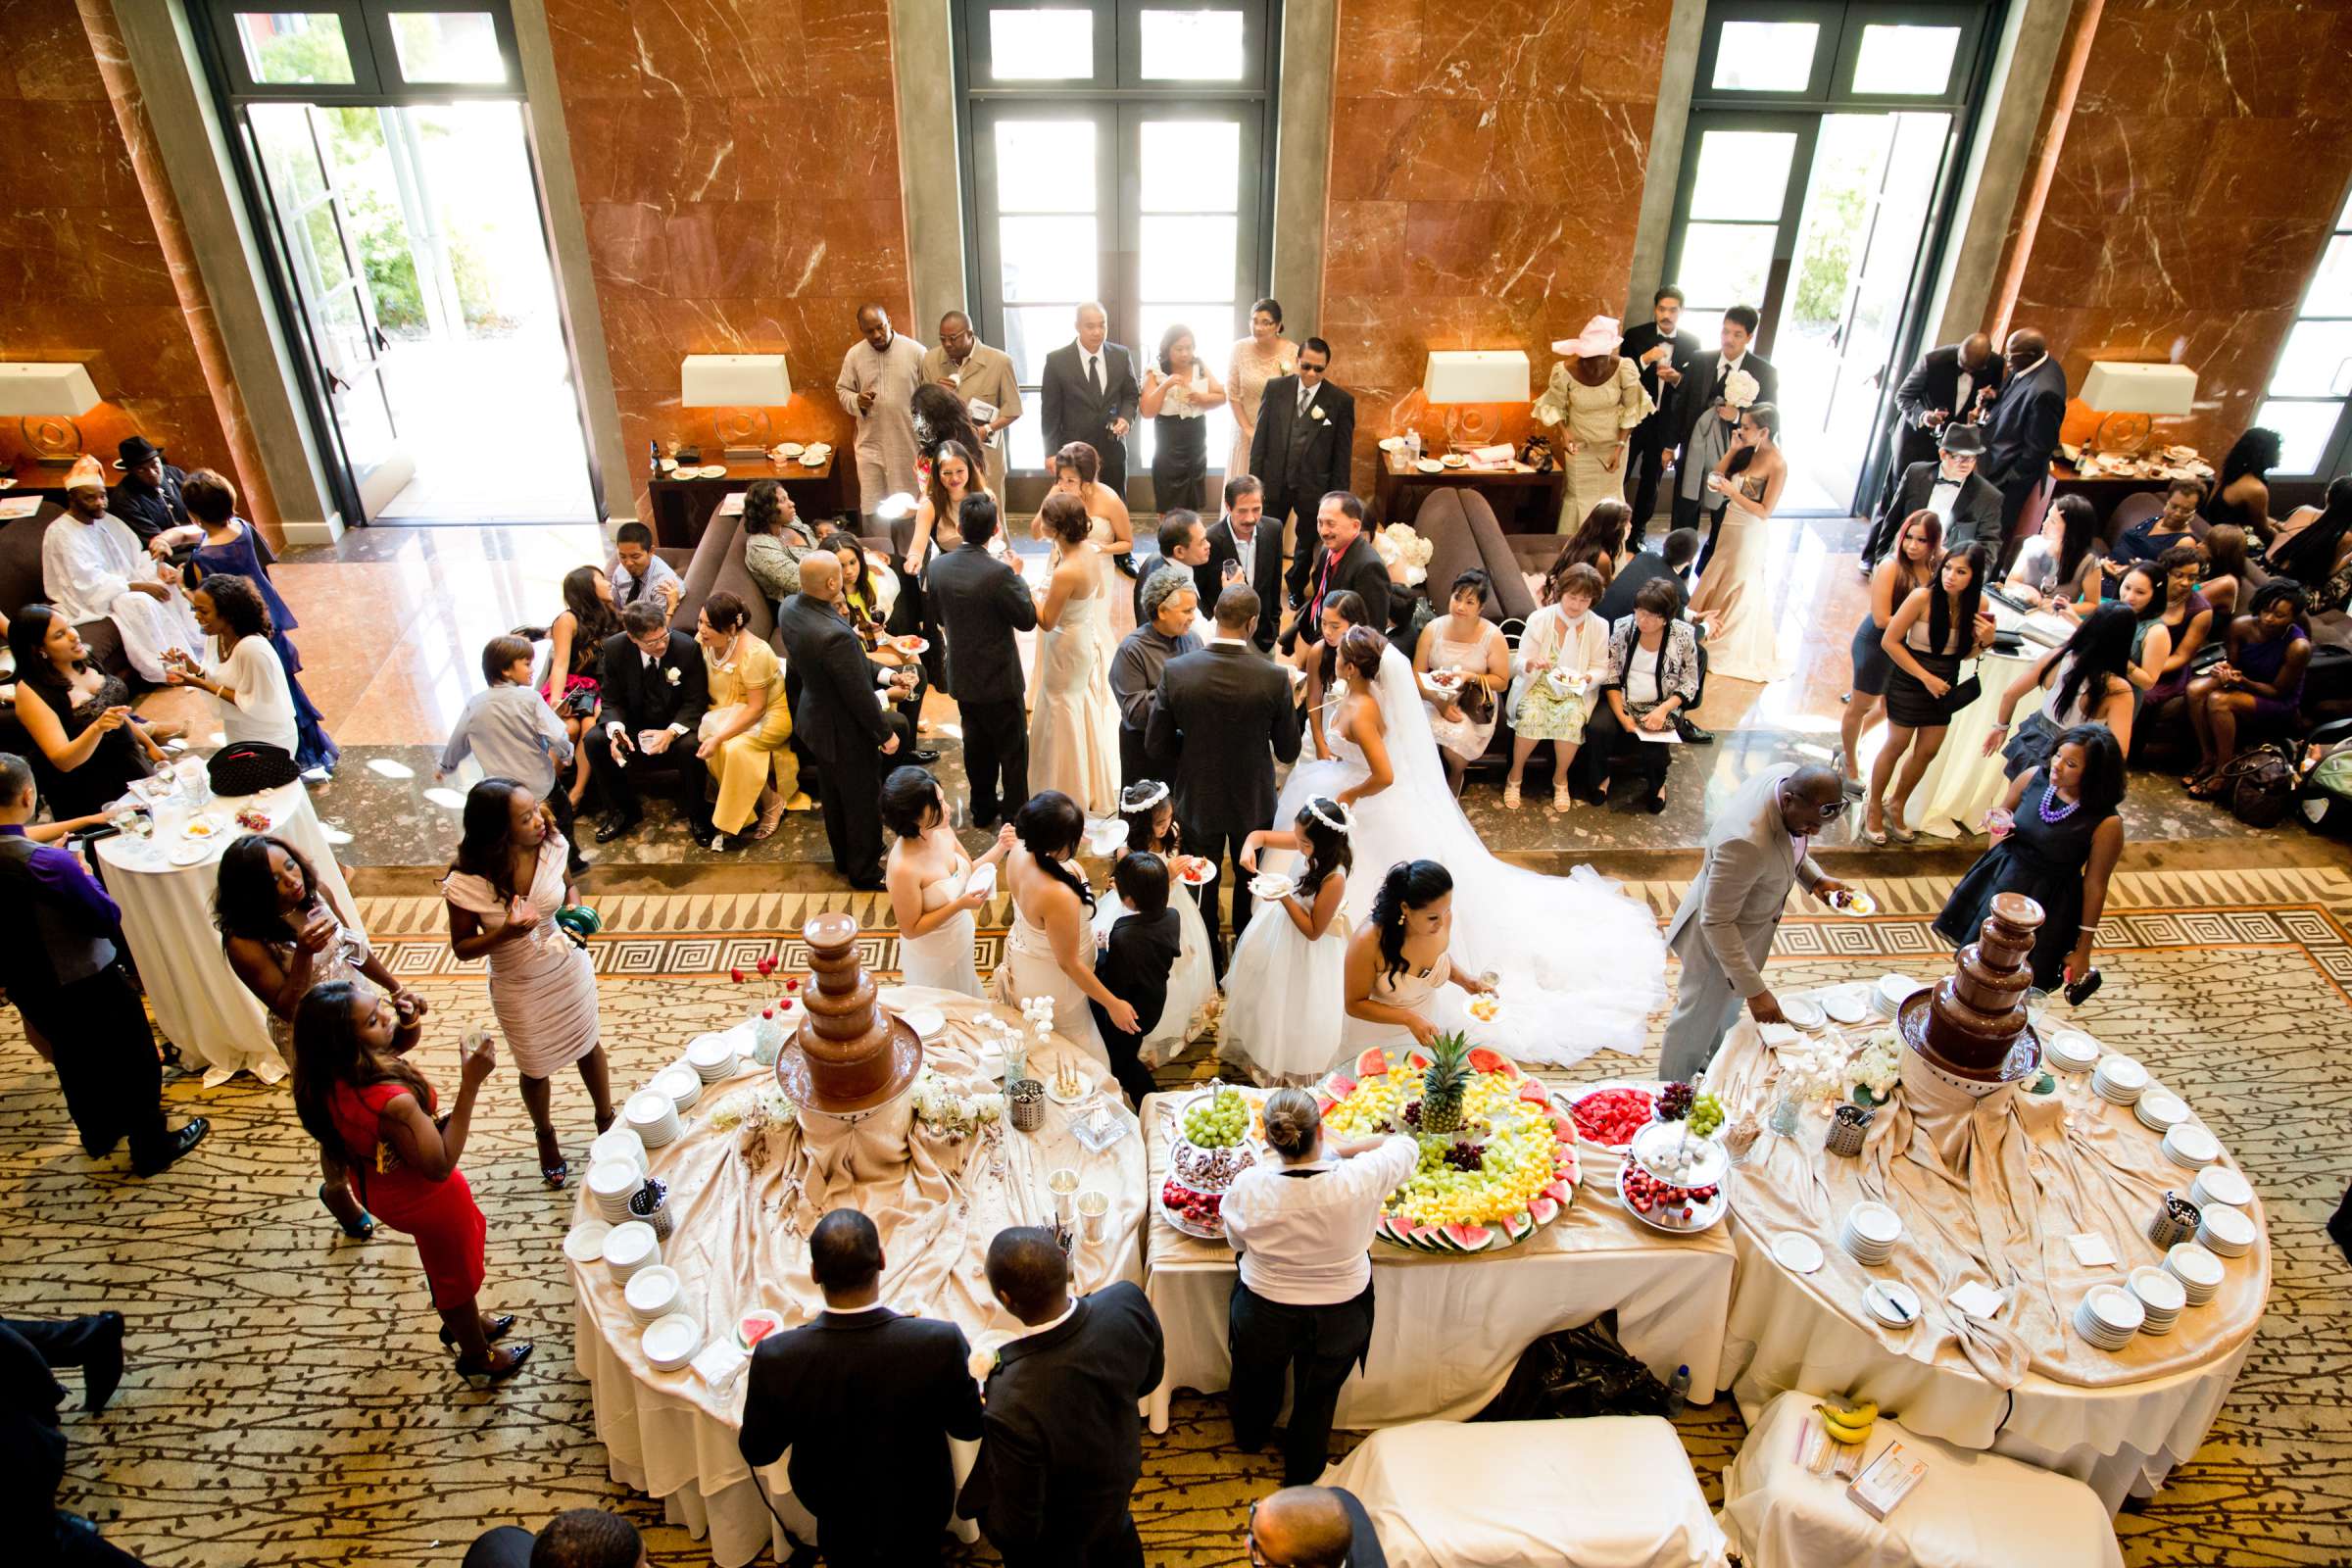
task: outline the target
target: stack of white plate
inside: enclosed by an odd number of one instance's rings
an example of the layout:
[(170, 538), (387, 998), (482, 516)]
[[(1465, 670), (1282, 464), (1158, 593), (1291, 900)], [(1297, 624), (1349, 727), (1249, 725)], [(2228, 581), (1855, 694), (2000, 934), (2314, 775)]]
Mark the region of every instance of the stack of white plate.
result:
[(1819, 1030), (1827, 1023), (1828, 1015), (1821, 1003), (1811, 997), (1791, 995), (1781, 1000), (1784, 1015), (1789, 1024), (1800, 1030), (1811, 1031)]
[(2196, 1240), (2209, 1250), (2225, 1258), (2240, 1257), (2251, 1250), (2256, 1238), (2256, 1227), (2250, 1216), (2242, 1210), (2225, 1203), (2216, 1203), (2202, 1205), (2202, 1216)]
[(630, 1313), (642, 1324), (651, 1324), (670, 1314), (678, 1305), (683, 1283), (675, 1270), (665, 1265), (655, 1265), (639, 1269), (628, 1281), (622, 1293)]
[(2209, 1162), (2197, 1175), (2190, 1189), (2191, 1200), (2201, 1205), (2218, 1203), (2243, 1209), (2249, 1206), (2254, 1199), (2250, 1182), (2233, 1167)]
[(1858, 1203), (1848, 1211), (1839, 1236), (1840, 1243), (1850, 1254), (1865, 1265), (1876, 1266), (1887, 1260), (1902, 1230), (1901, 1218), (1890, 1206), (1874, 1201)]
[(644, 1139), (625, 1125), (614, 1125), (597, 1137), (590, 1146), (589, 1156), (591, 1168), (600, 1163), (616, 1160), (632, 1165), (642, 1176), (648, 1172), (649, 1166)]
[(659, 1240), (651, 1225), (633, 1220), (613, 1226), (605, 1239), (603, 1256), (609, 1271), (615, 1283), (625, 1287), (632, 1276), (640, 1269), (661, 1263)]
[(588, 1172), (587, 1186), (592, 1201), (609, 1223), (617, 1225), (628, 1221), (627, 1200), (644, 1183), (644, 1177), (635, 1165), (624, 1160), (616, 1159), (594, 1163)]
[(2225, 1269), (2220, 1258), (2197, 1243), (2183, 1242), (2168, 1250), (2164, 1268), (2181, 1283), (2188, 1306), (2198, 1306), (2210, 1301), (2217, 1293), (2223, 1280)]
[(936, 1040), (944, 1032), (946, 1021), (945, 1013), (936, 1007), (919, 1006), (902, 1009), (898, 1016), (917, 1033), (918, 1037), (926, 1041)]
[(688, 1045), (685, 1059), (704, 1083), (714, 1083), (730, 1077), (735, 1072), (738, 1058), (732, 1035), (724, 1033), (710, 1033), (698, 1037)]
[(2145, 1322), (2146, 1311), (2139, 1298), (2129, 1290), (2114, 1285), (2103, 1285), (2091, 1289), (2080, 1304), (2074, 1318), (2076, 1330), (2092, 1347), (2111, 1351), (2119, 1350), (2128, 1345)]
[(623, 1105), (623, 1118), (630, 1130), (636, 1133), (648, 1151), (667, 1145), (681, 1134), (682, 1126), (675, 1102), (666, 1094), (650, 1089), (633, 1094)]
[(2111, 1054), (2100, 1059), (2092, 1080), (2093, 1089), (2104, 1098), (2119, 1104), (2132, 1105), (2137, 1101), (2148, 1087), (2149, 1075), (2144, 1065), (2130, 1057)]
[(2094, 1038), (2079, 1030), (2064, 1030), (2056, 1033), (2045, 1042), (2045, 1058), (2050, 1065), (2069, 1072), (2079, 1072), (2092, 1070), (2098, 1064), (2100, 1049)]
[(604, 1243), (612, 1228), (612, 1224), (602, 1219), (590, 1219), (577, 1222), (567, 1234), (564, 1245), (565, 1255), (572, 1261), (584, 1265), (598, 1261), (602, 1257)]
[(2171, 1333), (2187, 1301), (2185, 1288), (2180, 1279), (2160, 1268), (2143, 1266), (2132, 1271), (2130, 1277), (2131, 1290), (2141, 1304), (2145, 1317), (2140, 1331), (2153, 1337)]
[(684, 1312), (674, 1312), (648, 1326), (641, 1340), (641, 1348), (649, 1361), (657, 1371), (676, 1371), (690, 1364), (703, 1344), (701, 1327), (696, 1319)]
[(1890, 972), (1881, 977), (1872, 999), (1874, 1005), (1887, 1018), (1895, 1017), (1901, 1004), (1908, 997), (1921, 988), (1921, 983), (1912, 977), (1899, 973)]
[(2167, 1133), (2187, 1120), (2188, 1107), (2180, 1098), (2161, 1088), (2150, 1086), (2134, 1102), (2134, 1113), (2142, 1124), (2161, 1133)]
[[(2164, 1138), (2162, 1147), (2168, 1157), (2184, 1168), (2200, 1171), (2218, 1160), (2221, 1152), (2218, 1141), (2208, 1129), (2196, 1122), (2182, 1121), (2170, 1128)], [(2202, 1203), (2208, 1200), (2198, 1196), (2192, 1183), (2192, 1201)]]
[(682, 1111), (692, 1106), (703, 1093), (704, 1077), (694, 1066), (682, 1061), (669, 1065), (655, 1074), (648, 1087), (668, 1097), (677, 1110)]

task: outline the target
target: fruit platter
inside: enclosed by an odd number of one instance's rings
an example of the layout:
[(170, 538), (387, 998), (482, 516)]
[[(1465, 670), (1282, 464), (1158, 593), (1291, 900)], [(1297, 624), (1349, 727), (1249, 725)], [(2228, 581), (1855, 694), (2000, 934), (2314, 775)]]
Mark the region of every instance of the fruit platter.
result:
[(1333, 1072), (1315, 1091), (1329, 1136), (1345, 1139), (1403, 1133), (1420, 1144), (1420, 1164), (1405, 1184), (1386, 1200), (1374, 1236), (1392, 1245), (1417, 1251), (1450, 1253), (1501, 1250), (1529, 1238), (1572, 1202), (1579, 1177), (1575, 1125), (1543, 1085), (1501, 1053), (1470, 1045), (1459, 1033), (1441, 1036), (1425, 1050), (1367, 1049), (1351, 1067)]
[(1635, 1135), (1618, 1174), (1619, 1193), (1629, 1213), (1652, 1228), (1672, 1234), (1692, 1234), (1712, 1228), (1728, 1211), (1728, 1199), (1723, 1186), (1730, 1169), (1728, 1153), (1714, 1140), (1696, 1135), (1683, 1122), (1657, 1121)]
[(1719, 1139), (1726, 1124), (1725, 1107), (1714, 1094), (1695, 1090), (1690, 1083), (1676, 1081), (1653, 1086), (1625, 1083), (1602, 1084), (1585, 1091), (1570, 1102), (1569, 1111), (1579, 1136), (1622, 1154), (1642, 1130), (1655, 1123), (1689, 1121), (1693, 1135)]
[(1179, 1105), (1177, 1129), (1170, 1135), (1170, 1172), (1156, 1198), (1161, 1214), (1178, 1232), (1200, 1240), (1223, 1240), (1224, 1228), (1219, 1208), (1224, 1195), (1241, 1172), (1271, 1153), (1262, 1144), (1262, 1120), (1255, 1105), (1234, 1086), (1213, 1083)]

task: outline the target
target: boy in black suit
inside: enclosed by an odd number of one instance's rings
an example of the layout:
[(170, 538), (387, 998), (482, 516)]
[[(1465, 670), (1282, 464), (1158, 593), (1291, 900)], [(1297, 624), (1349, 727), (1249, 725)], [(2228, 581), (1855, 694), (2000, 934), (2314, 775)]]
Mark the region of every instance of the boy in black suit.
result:
[(762, 1342), (753, 1355), (739, 1445), (749, 1464), (765, 1467), (789, 1449), (791, 1492), (818, 1520), (818, 1545), (827, 1563), (844, 1568), (889, 1568), (938, 1560), (954, 1498), (949, 1437), (971, 1442), (982, 1434), (981, 1408), (963, 1333), (952, 1323), (900, 1314), (879, 1303), (884, 1251), (874, 1223), (858, 1209), (836, 1208), (820, 1218), (809, 1238), (810, 1276), (824, 1294), (827, 1309), (811, 1322)]
[(1140, 1043), (1158, 1023), (1165, 1005), (1168, 978), (1181, 954), (1181, 919), (1170, 904), (1169, 870), (1161, 857), (1145, 851), (1125, 854), (1113, 868), (1113, 885), (1127, 912), (1114, 922), (1094, 970), (1110, 994), (1135, 1008), (1136, 1032), (1116, 1031), (1102, 1004), (1090, 998), (1089, 1004), (1117, 1079), (1136, 1107), (1155, 1087), (1152, 1074), (1140, 1063)]
[(1074, 1301), (1068, 1295), (1068, 1262), (1049, 1230), (1012, 1226), (994, 1237), (985, 1262), (988, 1281), (999, 1301), (1029, 1331), (1002, 1348), (986, 1385), (982, 1447), (961, 1498), (962, 1513), (975, 1517), (1009, 1568), (1143, 1568), (1145, 1559), (1129, 1504), (1142, 1469), (1140, 1401), (1158, 1387), (1165, 1368), (1161, 1327), (1140, 1287), (1123, 1280)]
[(605, 640), (598, 668), (603, 708), (599, 729), (581, 739), (611, 810), (598, 824), (595, 840), (603, 845), (634, 829), (642, 820), (641, 790), (649, 785), (672, 791), (698, 844), (708, 849), (714, 836), (705, 789), (708, 769), (697, 754), (696, 733), (709, 705), (708, 676), (702, 652), (691, 635), (670, 629), (663, 602), (657, 598), (639, 598), (621, 612), (622, 632)]

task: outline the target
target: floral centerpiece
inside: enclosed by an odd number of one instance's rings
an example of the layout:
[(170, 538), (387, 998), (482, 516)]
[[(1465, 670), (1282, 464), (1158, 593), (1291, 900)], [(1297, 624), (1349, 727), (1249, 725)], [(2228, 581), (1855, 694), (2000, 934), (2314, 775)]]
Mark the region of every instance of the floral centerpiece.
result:
[(1403, 1133), (1420, 1145), (1420, 1163), (1406, 1183), (1387, 1199), (1374, 1235), (1394, 1245), (1423, 1251), (1457, 1252), (1501, 1250), (1527, 1238), (1572, 1202), (1579, 1176), (1574, 1123), (1542, 1085), (1505, 1056), (1455, 1034), (1439, 1037), (1427, 1051), (1366, 1050), (1353, 1066), (1331, 1074), (1316, 1092), (1329, 1132), (1348, 1138)]
[(962, 1093), (945, 1081), (927, 1065), (918, 1072), (909, 1091), (916, 1120), (932, 1133), (956, 1144), (1002, 1120), (1006, 1102), (1001, 1093)]
[(1427, 568), (1434, 553), (1434, 544), (1405, 523), (1396, 522), (1381, 529), (1373, 537), (1373, 543), (1387, 569), (1391, 580), (1408, 586), (1419, 586), (1427, 580)]
[(1851, 1052), (1840, 1069), (1839, 1081), (1840, 1096), (1860, 1104), (1872, 1106), (1885, 1105), (1900, 1081), (1904, 1048), (1896, 1032), (1890, 1028), (1878, 1031)]

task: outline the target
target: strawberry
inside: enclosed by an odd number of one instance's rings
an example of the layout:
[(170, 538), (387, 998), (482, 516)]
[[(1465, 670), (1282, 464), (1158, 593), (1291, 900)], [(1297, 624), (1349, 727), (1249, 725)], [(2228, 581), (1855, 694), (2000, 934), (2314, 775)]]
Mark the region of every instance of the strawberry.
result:
[(732, 983), (742, 984), (747, 978), (744, 970), (740, 968), (731, 968), (730, 975)]

